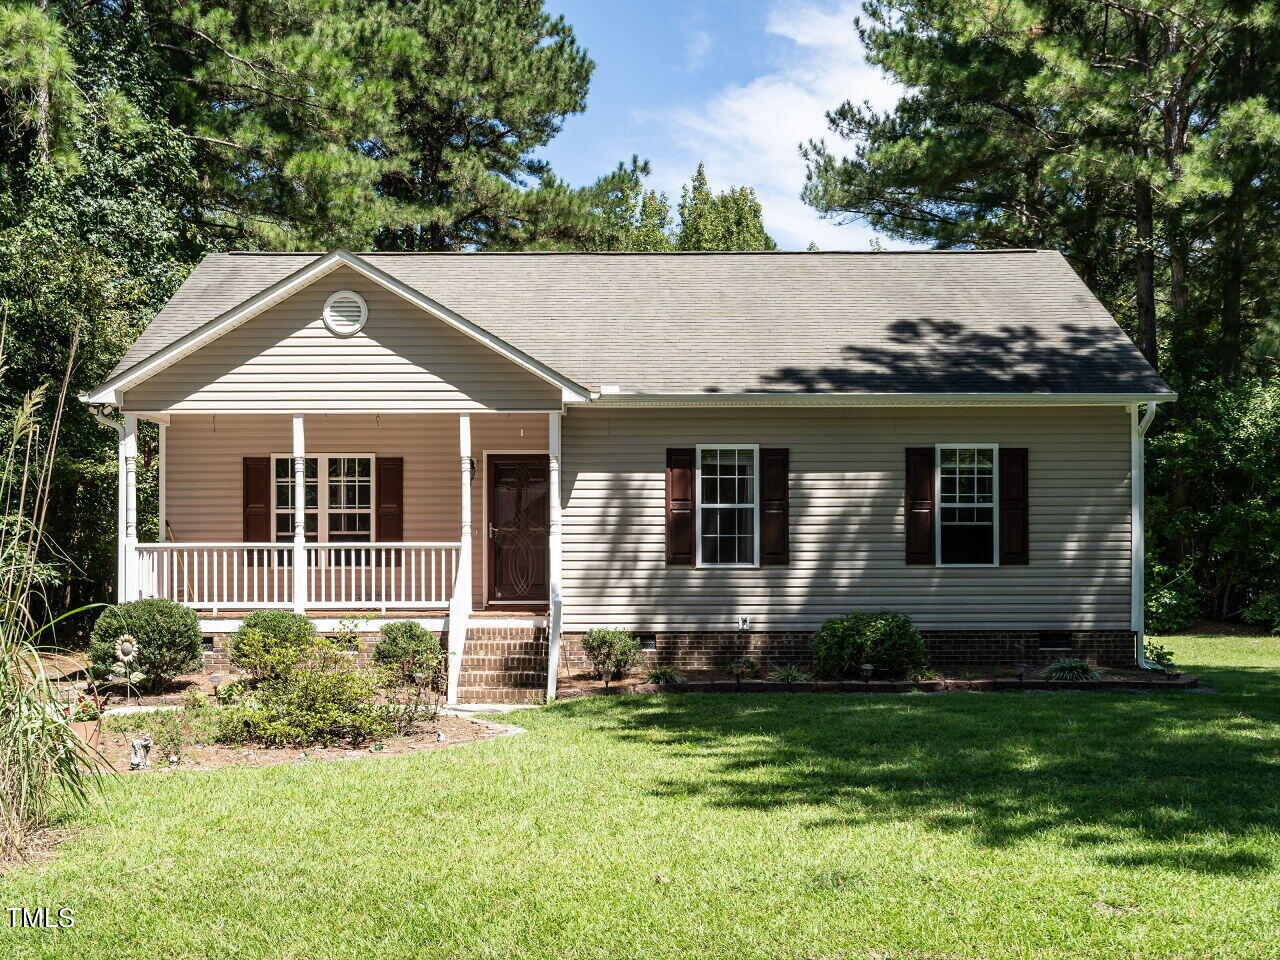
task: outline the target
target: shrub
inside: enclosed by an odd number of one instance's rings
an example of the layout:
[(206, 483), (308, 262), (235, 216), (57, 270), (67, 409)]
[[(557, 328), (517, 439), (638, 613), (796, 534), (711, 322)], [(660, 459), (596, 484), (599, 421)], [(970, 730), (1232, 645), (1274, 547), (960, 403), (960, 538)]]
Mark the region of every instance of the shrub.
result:
[(877, 677), (888, 679), (912, 678), (921, 675), (927, 666), (927, 655), (922, 635), (907, 616), (889, 611), (874, 612), (854, 612), (827, 620), (812, 637), (811, 645), (815, 675), (825, 679), (860, 679), (862, 664), (874, 664)]
[(599, 678), (605, 681), (606, 690), (610, 680), (622, 679), (640, 655), (640, 644), (630, 632), (612, 629), (598, 628), (588, 632), (582, 642), (585, 653), (592, 663)]
[(95, 676), (103, 678), (108, 676), (117, 659), (116, 644), (123, 635), (131, 635), (137, 643), (138, 654), (130, 669), (143, 675), (141, 685), (153, 692), (180, 674), (195, 669), (202, 661), (202, 636), (197, 615), (193, 610), (167, 599), (154, 598), (131, 601), (106, 608), (95, 623), (90, 637), (89, 654)]
[(418, 677), (434, 679), (444, 661), (444, 653), (438, 637), (414, 621), (404, 620), (386, 624), (380, 629), (381, 636), (374, 647), (373, 656), (376, 661), (392, 670), (401, 681), (409, 682)]
[(1241, 613), (1242, 619), (1249, 623), (1265, 626), (1273, 634), (1280, 634), (1280, 593), (1268, 592), (1260, 595), (1248, 606)]
[(1059, 681), (1095, 681), (1100, 679), (1098, 672), (1089, 662), (1078, 658), (1062, 657), (1051, 662), (1042, 670), (1040, 675), (1043, 679)]
[(263, 610), (249, 614), (229, 642), (229, 653), (233, 662), (257, 681), (279, 679), (287, 676), (310, 655), (319, 639), (311, 621), (303, 615), (281, 610)]
[(685, 676), (677, 669), (670, 667), (660, 667), (649, 672), (646, 677), (645, 682), (649, 684), (666, 685), (678, 685), (686, 682)]
[(1176, 573), (1166, 566), (1152, 563), (1147, 566), (1147, 588), (1145, 598), (1145, 629), (1157, 634), (1173, 633), (1185, 629), (1193, 624), (1199, 616), (1200, 604), (1200, 593), (1188, 568)]
[(238, 706), (218, 711), (218, 738), (225, 742), (254, 742), (270, 746), (299, 745), (345, 741), (357, 743), (390, 735), (394, 729), (392, 711), (376, 703), (377, 685), (374, 674), (355, 665), (350, 658), (330, 645), (320, 643), (313, 647), (311, 654), (285, 678), (265, 681)]

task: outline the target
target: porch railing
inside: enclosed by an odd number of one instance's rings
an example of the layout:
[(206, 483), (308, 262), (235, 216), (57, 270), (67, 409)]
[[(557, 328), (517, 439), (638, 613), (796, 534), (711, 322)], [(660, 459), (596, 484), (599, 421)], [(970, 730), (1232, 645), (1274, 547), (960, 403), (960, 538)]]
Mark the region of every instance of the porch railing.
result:
[[(302, 607), (335, 609), (448, 608), (458, 571), (460, 542), (406, 542), (402, 543), (307, 543), (304, 550), (307, 566)], [(139, 597), (165, 597), (198, 609), (294, 607), (293, 548), (292, 543), (155, 543), (136, 545), (137, 581)]]

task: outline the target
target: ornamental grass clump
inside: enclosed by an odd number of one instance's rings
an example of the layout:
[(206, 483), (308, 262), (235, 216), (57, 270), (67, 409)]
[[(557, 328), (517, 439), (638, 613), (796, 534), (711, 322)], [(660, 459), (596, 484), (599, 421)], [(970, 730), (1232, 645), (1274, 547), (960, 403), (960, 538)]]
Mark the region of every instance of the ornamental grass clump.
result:
[[(74, 733), (67, 707), (48, 676), (36, 647), (58, 621), (48, 621), (38, 612), (50, 609), (42, 589), (59, 584), (60, 568), (39, 558), (47, 548), (44, 533), (54, 455), (76, 343), (73, 337), (66, 374), (52, 409), (45, 411), (47, 389), (40, 387), (3, 412), (9, 427), (0, 446), (0, 610), (0, 861), (20, 856), (32, 835), (46, 825), (56, 809), (86, 803), (95, 784), (101, 758)], [(67, 617), (84, 611), (82, 607), (63, 615)]]
[(871, 665), (876, 679), (915, 679), (923, 674), (927, 666), (927, 652), (920, 632), (906, 615), (888, 611), (873, 612), (855, 612), (828, 619), (814, 635), (811, 642), (813, 668), (816, 676), (825, 680), (844, 680), (863, 679), (863, 665)]
[(1096, 669), (1088, 662), (1079, 658), (1063, 657), (1050, 662), (1040, 673), (1041, 679), (1056, 681), (1096, 681), (1101, 678)]

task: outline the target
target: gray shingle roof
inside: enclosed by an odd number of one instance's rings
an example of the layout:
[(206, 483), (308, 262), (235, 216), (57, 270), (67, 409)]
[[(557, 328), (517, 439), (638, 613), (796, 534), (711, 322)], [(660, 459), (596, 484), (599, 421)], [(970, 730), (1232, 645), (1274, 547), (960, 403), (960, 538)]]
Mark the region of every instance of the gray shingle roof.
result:
[[(1168, 393), (1168, 388), (1058, 252), (1016, 250), (981, 252), (690, 254), (360, 254), (377, 267), (586, 387), (617, 386), (627, 393), (849, 392), (853, 393), (1005, 392)], [(210, 254), (196, 268), (112, 372), (114, 376), (301, 268), (322, 254)]]

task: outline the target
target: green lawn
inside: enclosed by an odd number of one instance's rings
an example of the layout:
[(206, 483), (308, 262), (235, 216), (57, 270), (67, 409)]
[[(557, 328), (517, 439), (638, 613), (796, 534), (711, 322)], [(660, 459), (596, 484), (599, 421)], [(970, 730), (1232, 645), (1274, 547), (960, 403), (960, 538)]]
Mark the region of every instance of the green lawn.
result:
[(123, 778), (80, 833), (49, 862), (0, 879), (0, 906), (72, 907), (77, 925), (61, 932), (0, 930), (0, 956), (89, 958), (319, 958), (1000, 957), (1276, 957), (1280, 941), (1280, 641), (1265, 637), (1174, 637), (1165, 643), (1216, 692), (1184, 694), (1005, 693), (886, 696), (769, 695), (596, 699), (518, 715), (528, 735), (399, 759)]

